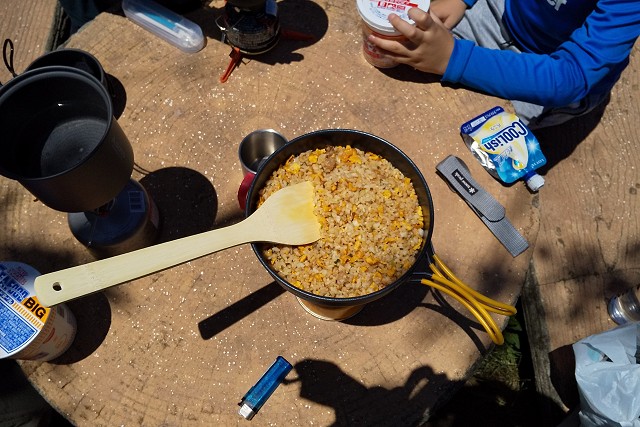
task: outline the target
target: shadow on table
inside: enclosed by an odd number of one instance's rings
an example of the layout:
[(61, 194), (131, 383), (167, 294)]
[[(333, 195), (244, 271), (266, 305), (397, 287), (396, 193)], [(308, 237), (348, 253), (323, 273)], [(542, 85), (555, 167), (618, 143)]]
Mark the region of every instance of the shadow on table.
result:
[(109, 94), (112, 100), (113, 116), (118, 120), (126, 108), (127, 97), (126, 96), (126, 91), (121, 81), (114, 76), (110, 74), (106, 73), (106, 75), (108, 86)]
[[(159, 241), (166, 241), (210, 230), (215, 220), (217, 209), (217, 197), (212, 185), (204, 176), (192, 170), (181, 167), (167, 168), (152, 172), (144, 171), (137, 165), (138, 171), (144, 175), (140, 182), (146, 189), (159, 210), (162, 223)], [(63, 355), (51, 362), (55, 364), (68, 364), (77, 362), (89, 356), (101, 345), (108, 333), (111, 323), (111, 306), (105, 293), (95, 293), (66, 303), (77, 320), (77, 334), (71, 346)], [(32, 265), (40, 271), (51, 271), (77, 264), (77, 257), (73, 253), (40, 251), (30, 247), (22, 250), (18, 248), (10, 248), (9, 252), (22, 262)]]
[[(356, 326), (372, 326), (390, 323), (403, 317), (420, 305), (428, 289), (423, 286), (413, 286), (409, 284), (404, 284), (386, 296), (369, 304), (358, 314), (341, 322)], [(241, 299), (198, 323), (198, 327), (201, 337), (206, 340), (211, 338), (277, 298), (286, 292), (283, 287), (274, 281)]]
[(305, 399), (333, 409), (336, 418), (332, 426), (360, 425), (365, 426), (399, 426), (418, 425), (430, 409), (438, 406), (441, 400), (450, 398), (464, 383), (460, 381), (449, 381), (444, 374), (436, 374), (430, 366), (423, 366), (411, 372), (404, 385), (392, 388), (380, 386), (367, 387), (359, 380), (351, 377), (334, 364), (325, 360), (305, 359), (295, 364), (294, 368), (298, 378), (283, 381), (285, 385), (300, 382), (300, 396)]
[(422, 366), (413, 370), (402, 386), (389, 388), (382, 386), (367, 387), (359, 380), (350, 376), (333, 363), (324, 360), (304, 359), (293, 366), (298, 378), (285, 379), (284, 385), (300, 382), (300, 397), (332, 409), (335, 414), (335, 420), (331, 426), (363, 425), (388, 426), (452, 427), (476, 425), (505, 425), (527, 427), (551, 425), (544, 420), (560, 420), (564, 415), (563, 411), (549, 399), (537, 393), (533, 387), (520, 390), (515, 390), (498, 381), (480, 381), (473, 379), (469, 381), (449, 380), (445, 375), (436, 373), (430, 366)]
[(441, 84), (441, 77), (437, 75), (417, 70), (405, 64), (401, 64), (395, 67), (383, 69), (378, 69), (378, 71), (393, 79), (415, 83), (431, 84), (436, 83)]
[[(429, 287), (421, 284), (414, 279), (410, 279), (385, 296), (368, 304), (358, 313), (354, 316), (340, 321), (346, 324), (364, 327), (388, 324), (401, 319), (416, 309), (426, 309), (439, 313), (455, 323), (469, 336), (481, 353), (486, 353), (487, 349), (480, 339), (478, 335), (486, 333), (480, 324), (461, 313), (449, 304), (438, 292), (434, 292), (435, 300), (432, 304), (426, 301), (427, 294), (431, 291)], [(206, 340), (211, 338), (277, 298), (286, 292), (284, 288), (274, 281), (237, 301), (198, 323), (198, 327), (201, 337)], [(417, 271), (422, 271), (420, 266)]]
[(547, 164), (539, 169), (542, 175), (570, 156), (581, 142), (585, 140), (594, 130), (600, 122), (605, 111), (609, 103), (609, 99), (600, 106), (596, 108), (591, 112), (581, 117), (573, 119), (563, 124), (533, 131), (540, 144), (542, 150), (547, 160)]
[(213, 315), (203, 320), (198, 323), (198, 329), (202, 338), (208, 340), (267, 304), (286, 292), (283, 287), (275, 282), (273, 282), (226, 307)]
[[(439, 291), (433, 291), (430, 287), (420, 283), (420, 279), (428, 277), (425, 271), (429, 271), (427, 259), (421, 259), (418, 263), (412, 277), (392, 292), (384, 297), (370, 303), (357, 315), (342, 322), (357, 326), (374, 326), (391, 323), (400, 319), (417, 309), (426, 309), (440, 314), (456, 324), (474, 343), (478, 350), (483, 354), (489, 351), (478, 336), (486, 333), (483, 327), (476, 321), (472, 319), (449, 304)], [(430, 291), (435, 299), (431, 303), (426, 297)]]
[[(401, 318), (419, 306), (427, 291), (426, 287), (412, 286), (408, 284), (401, 286), (383, 298), (367, 305), (362, 311), (353, 317), (342, 321), (345, 323), (358, 326), (368, 326), (379, 325), (392, 322)], [(286, 292), (283, 287), (274, 281), (241, 299), (198, 323), (198, 327), (201, 337), (206, 340), (211, 338), (277, 298)]]
[[(402, 285), (386, 296), (369, 304), (358, 314), (341, 322), (355, 326), (373, 326), (391, 323), (402, 318), (419, 306), (439, 313), (453, 321), (469, 336), (481, 353), (485, 353), (487, 350), (478, 335), (485, 332), (481, 326), (453, 308), (441, 296), (436, 295), (436, 305), (423, 302), (429, 291), (429, 287), (409, 282)], [(201, 337), (206, 340), (213, 337), (267, 304), (286, 292), (284, 288), (274, 281), (250, 294), (198, 323), (198, 327)]]
[(420, 424), (420, 427), (456, 427), (479, 426), (511, 426), (526, 427), (557, 426), (566, 416), (563, 410), (550, 399), (539, 393), (531, 385), (523, 390), (515, 390), (498, 381), (485, 381), (471, 380), (455, 392), (434, 414), (427, 422)]
[(158, 208), (161, 223), (158, 243), (177, 239), (211, 230), (216, 218), (218, 206), (217, 195), (214, 188), (207, 178), (198, 172), (184, 167), (170, 167), (149, 172), (136, 165), (136, 170), (144, 175), (139, 182), (143, 185)]
[(49, 363), (61, 365), (75, 363), (89, 356), (101, 345), (108, 333), (111, 323), (111, 308), (108, 300), (103, 293), (95, 293), (79, 299), (70, 301), (65, 303), (73, 314), (77, 323), (77, 330), (75, 338), (69, 349), (59, 357)]
[[(413, 280), (405, 283), (388, 295), (367, 305), (362, 311), (352, 318), (342, 321), (345, 323), (357, 326), (373, 326), (391, 323), (402, 318), (416, 309), (425, 309), (440, 314), (456, 324), (473, 342), (480, 353), (485, 354), (488, 350), (481, 340), (479, 335), (487, 334), (482, 326), (451, 306), (438, 291), (433, 291), (427, 286)], [(433, 294), (435, 299), (433, 303), (427, 302), (426, 297), (429, 292)]]
[(376, 326), (391, 323), (400, 319), (407, 315), (421, 305), (428, 291), (427, 286), (417, 286), (412, 281), (407, 281), (385, 296), (366, 305), (359, 313), (352, 317), (341, 321), (344, 323), (356, 326)]

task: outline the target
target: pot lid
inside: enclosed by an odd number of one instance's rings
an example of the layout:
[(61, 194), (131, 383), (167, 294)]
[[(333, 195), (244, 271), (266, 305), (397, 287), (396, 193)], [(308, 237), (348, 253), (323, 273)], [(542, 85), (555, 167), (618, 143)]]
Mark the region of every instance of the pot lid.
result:
[(415, 23), (408, 16), (408, 10), (414, 6), (424, 11), (429, 11), (430, 0), (356, 0), (359, 14), (365, 23), (375, 31), (383, 35), (398, 35), (400, 34), (388, 21), (389, 14), (393, 13), (413, 25)]

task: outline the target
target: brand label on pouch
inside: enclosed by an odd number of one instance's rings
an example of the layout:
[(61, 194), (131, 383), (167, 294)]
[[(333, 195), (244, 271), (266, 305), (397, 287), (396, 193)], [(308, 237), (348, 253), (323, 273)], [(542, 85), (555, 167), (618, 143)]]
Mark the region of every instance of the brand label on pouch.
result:
[(0, 355), (14, 353), (33, 340), (43, 327), (50, 313), (50, 309), (43, 307), (36, 298), (25, 286), (30, 274), (20, 266), (16, 265), (9, 267), (0, 263)]

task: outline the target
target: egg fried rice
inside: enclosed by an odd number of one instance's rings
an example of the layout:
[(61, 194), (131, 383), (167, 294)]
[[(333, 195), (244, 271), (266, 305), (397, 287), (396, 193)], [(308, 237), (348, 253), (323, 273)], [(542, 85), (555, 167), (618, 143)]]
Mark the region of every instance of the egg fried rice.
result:
[(360, 296), (377, 291), (398, 279), (412, 266), (423, 243), (424, 217), (412, 182), (388, 161), (379, 155), (348, 146), (329, 147), (312, 150), (291, 157), (273, 173), (260, 191), (259, 205), (278, 189), (304, 181), (311, 181), (314, 186), (314, 211), (321, 224), (321, 239), (311, 244), (299, 246), (277, 245), (268, 244), (263, 247), (263, 252), (274, 270), (291, 284), (305, 291), (322, 296), (340, 298)]

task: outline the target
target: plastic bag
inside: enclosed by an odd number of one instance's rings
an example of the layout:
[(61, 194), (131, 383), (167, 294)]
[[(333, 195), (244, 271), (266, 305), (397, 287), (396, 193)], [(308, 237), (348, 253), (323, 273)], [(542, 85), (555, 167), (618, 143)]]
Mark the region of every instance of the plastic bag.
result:
[(576, 363), (575, 375), (580, 396), (581, 408), (579, 413), (581, 425), (585, 427), (600, 426), (640, 427), (640, 322), (626, 324), (602, 333), (590, 336), (573, 344)]

